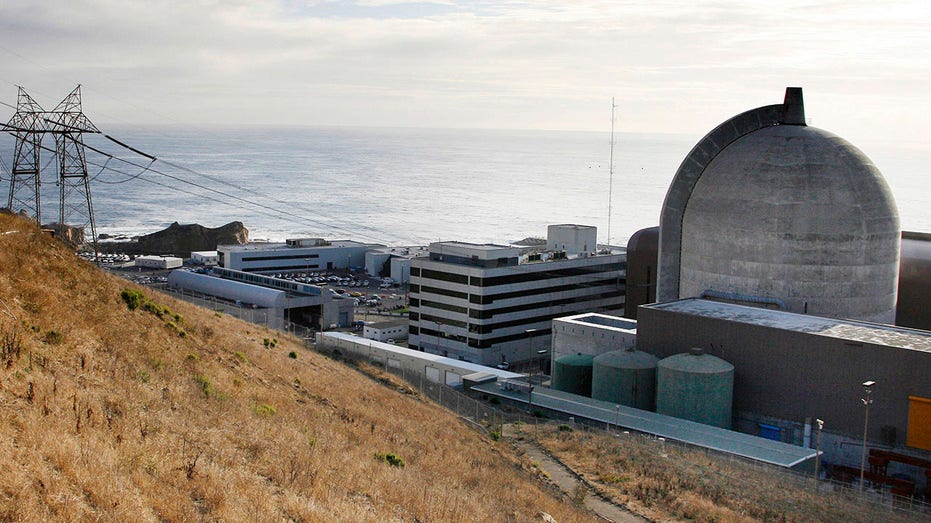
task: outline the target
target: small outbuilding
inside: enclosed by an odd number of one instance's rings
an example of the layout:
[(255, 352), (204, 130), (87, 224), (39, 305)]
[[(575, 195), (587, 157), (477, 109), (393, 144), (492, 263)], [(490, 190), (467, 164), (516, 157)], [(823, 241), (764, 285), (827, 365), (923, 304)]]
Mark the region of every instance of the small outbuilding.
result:
[(138, 267), (142, 267), (156, 269), (172, 269), (181, 267), (184, 261), (180, 258), (171, 256), (153, 256), (147, 255), (135, 258), (135, 265)]

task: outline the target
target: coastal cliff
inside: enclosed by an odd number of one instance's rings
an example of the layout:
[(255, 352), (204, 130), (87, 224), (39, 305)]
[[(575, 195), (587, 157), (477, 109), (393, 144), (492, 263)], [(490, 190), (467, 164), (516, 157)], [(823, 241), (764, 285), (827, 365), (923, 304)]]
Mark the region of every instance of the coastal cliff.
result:
[(243, 244), (248, 242), (248, 231), (242, 222), (235, 221), (216, 228), (210, 228), (197, 224), (181, 224), (174, 222), (167, 229), (139, 237), (132, 241), (124, 242), (99, 242), (99, 248), (101, 252), (123, 252), (129, 254), (171, 254), (182, 257), (190, 257), (191, 251), (204, 251), (215, 250), (218, 245), (229, 244)]

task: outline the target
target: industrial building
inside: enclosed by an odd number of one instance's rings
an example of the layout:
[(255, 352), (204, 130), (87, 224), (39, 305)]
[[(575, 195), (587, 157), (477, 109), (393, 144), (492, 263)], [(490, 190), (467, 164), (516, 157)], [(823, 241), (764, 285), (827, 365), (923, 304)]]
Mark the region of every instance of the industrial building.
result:
[(623, 309), (626, 254), (620, 249), (596, 250), (596, 227), (567, 224), (549, 226), (546, 245), (516, 246), (454, 242), (439, 242), (429, 245), (428, 256), (414, 258), (411, 262), (409, 347), (485, 365), (509, 364), (520, 361), (529, 362), (535, 358), (534, 345), (541, 350), (550, 346), (551, 319), (584, 311), (618, 312)]
[(406, 247), (389, 247), (369, 250), (365, 255), (365, 266), (366, 274), (373, 277), (390, 277), (396, 284), (407, 285), (410, 281), (410, 264), (413, 257), (422, 256), (427, 252), (427, 246), (410, 246)]
[(367, 323), (363, 326), (363, 338), (384, 342), (399, 340), (403, 340), (408, 338), (408, 324), (406, 320), (396, 320), (392, 321), (387, 321)]
[(659, 227), (641, 230), (629, 240), (625, 317), (636, 319), (636, 349), (623, 348), (609, 341), (618, 328), (609, 322), (574, 325), (563, 319), (554, 320), (553, 387), (561, 394), (591, 395), (593, 401), (606, 401), (811, 448), (822, 438), (816, 420), (823, 420), (825, 462), (858, 469), (868, 452), (880, 466), (866, 478), (888, 484), (893, 474), (906, 475), (920, 487), (931, 469), (931, 331), (931, 305), (931, 235), (900, 232), (895, 204), (879, 171), (863, 153), (841, 138), (806, 125), (801, 89), (789, 88), (784, 103), (748, 111), (722, 123), (696, 145), (682, 163), (666, 195)]
[(353, 300), (336, 297), (319, 287), (263, 275), (220, 268), (216, 268), (207, 273), (179, 270), (172, 271), (168, 277), (169, 290), (189, 292), (213, 297), (253, 311), (246, 319), (279, 330), (291, 330), (292, 324), (315, 330), (339, 327), (349, 327), (353, 317)]
[(894, 323), (900, 246), (899, 216), (891, 192), (878, 169), (860, 150), (838, 136), (806, 125), (801, 88), (787, 88), (784, 103), (751, 110), (727, 120), (705, 136), (684, 159), (668, 190), (660, 219), (657, 300), (662, 302), (703, 295), (737, 302), (762, 304), (788, 311), (837, 318), (851, 318), (888, 324)]
[(350, 240), (338, 240), (330, 241), (320, 238), (287, 239), (285, 243), (251, 243), (243, 245), (218, 245), (218, 260), (220, 267), (247, 272), (271, 273), (330, 270), (347, 270), (364, 267), (366, 252), (372, 249), (384, 248), (384, 245), (362, 243)]
[(184, 261), (180, 258), (171, 256), (164, 256), (145, 255), (141, 256), (137, 256), (134, 260), (135, 266), (140, 267), (156, 269), (172, 269), (181, 267)]
[(192, 251), (190, 259), (192, 264), (208, 266), (217, 266), (219, 260), (217, 251)]
[(638, 314), (637, 348), (663, 358), (699, 347), (734, 366), (734, 408), (737, 428), (745, 432), (759, 432), (760, 424), (783, 427), (788, 441), (804, 427), (805, 420), (824, 419), (831, 432), (855, 436), (863, 431), (863, 405), (856, 399), (862, 394), (861, 383), (876, 381), (868, 439), (888, 445), (931, 450), (931, 380), (931, 332), (857, 321), (820, 317), (694, 298), (642, 306)]

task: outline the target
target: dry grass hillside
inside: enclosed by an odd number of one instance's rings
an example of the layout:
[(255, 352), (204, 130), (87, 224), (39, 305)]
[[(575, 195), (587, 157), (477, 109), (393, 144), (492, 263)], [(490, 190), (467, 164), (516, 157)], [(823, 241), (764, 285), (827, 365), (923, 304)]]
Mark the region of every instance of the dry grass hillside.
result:
[[(534, 521), (545, 511), (561, 522), (591, 520), (524, 470), (508, 448), (469, 429), (454, 416), (419, 397), (384, 386), (343, 365), (261, 328), (136, 287), (87, 264), (19, 217), (0, 214), (0, 498), (0, 520), (215, 521)], [(127, 301), (140, 300), (134, 311), (120, 295), (127, 288)]]

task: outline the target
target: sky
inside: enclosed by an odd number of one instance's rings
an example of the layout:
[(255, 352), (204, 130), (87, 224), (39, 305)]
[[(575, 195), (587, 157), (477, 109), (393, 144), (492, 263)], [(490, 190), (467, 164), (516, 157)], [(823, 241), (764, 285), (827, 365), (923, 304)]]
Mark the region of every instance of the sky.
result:
[[(892, 143), (920, 150), (931, 158), (923, 132), (931, 112), (931, 1), (645, 1), (447, 0), (410, 2), (399, 0), (320, 1), (282, 0), (6, 0), (0, 3), (0, 102), (15, 105), (17, 86), (22, 86), (47, 110), (81, 83), (85, 111), (95, 123), (187, 125), (323, 125), (584, 130), (609, 131), (611, 123), (611, 98), (615, 97), (617, 132), (703, 134), (733, 115), (752, 108), (782, 102), (785, 86), (803, 86), (809, 123), (859, 144)], [(0, 104), (0, 119), (7, 120), (13, 109)]]

